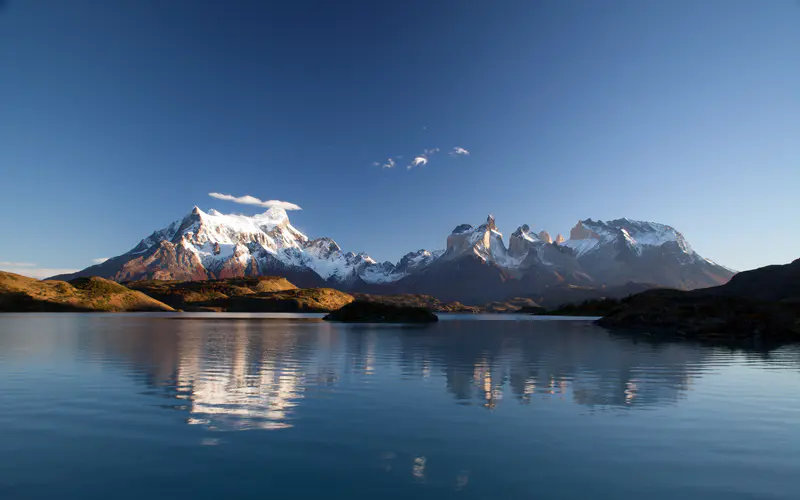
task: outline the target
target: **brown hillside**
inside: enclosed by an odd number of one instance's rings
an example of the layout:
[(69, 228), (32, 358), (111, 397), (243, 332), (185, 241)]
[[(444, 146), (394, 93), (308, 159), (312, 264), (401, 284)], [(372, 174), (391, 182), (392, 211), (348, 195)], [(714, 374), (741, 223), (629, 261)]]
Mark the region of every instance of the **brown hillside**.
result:
[(0, 271), (0, 312), (50, 312), (95, 311), (119, 312), (126, 311), (172, 311), (172, 308), (140, 292), (129, 289), (117, 283), (101, 278), (79, 278), (70, 282), (56, 281), (42, 281), (7, 272)]
[(218, 302), (234, 297), (291, 290), (297, 290), (296, 286), (284, 278), (275, 276), (264, 277), (238, 278), (219, 280), (197, 281), (180, 281), (150, 280), (127, 282), (126, 286), (132, 289), (140, 291), (177, 309), (190, 310), (199, 307), (209, 307), (207, 303)]
[(126, 286), (140, 291), (175, 308), (190, 311), (268, 312), (326, 312), (337, 309), (354, 300), (351, 295), (329, 288), (317, 288), (299, 289), (285, 278), (272, 276), (265, 277), (237, 278), (202, 281), (172, 281), (152, 280), (129, 282)]

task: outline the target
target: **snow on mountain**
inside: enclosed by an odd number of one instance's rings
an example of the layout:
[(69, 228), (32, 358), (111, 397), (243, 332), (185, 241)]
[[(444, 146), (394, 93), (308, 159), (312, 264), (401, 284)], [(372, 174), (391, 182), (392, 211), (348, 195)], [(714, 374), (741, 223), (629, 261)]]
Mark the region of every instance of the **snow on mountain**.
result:
[(535, 232), (527, 225), (521, 226), (512, 234), (507, 249), (491, 215), (484, 224), (476, 227), (466, 224), (458, 225), (448, 238), (446, 252), (435, 264), (442, 264), (466, 256), (473, 256), (493, 265), (508, 277), (520, 280), (530, 287), (544, 286), (548, 283), (572, 282), (577, 283), (623, 284), (630, 281), (680, 288), (694, 288), (724, 283), (732, 275), (731, 271), (703, 258), (694, 251), (681, 233), (670, 226), (653, 222), (631, 220), (626, 218), (606, 222), (589, 219), (579, 222), (572, 230), (568, 241), (559, 234), (554, 240), (546, 230)]
[(398, 275), (404, 276), (423, 269), (441, 255), (444, 251), (431, 252), (425, 249), (421, 249), (414, 252), (410, 252), (402, 257), (395, 267), (393, 272)]
[(452, 259), (466, 255), (474, 255), (485, 261), (506, 263), (508, 259), (508, 252), (503, 242), (503, 236), (496, 226), (494, 217), (489, 215), (485, 223), (477, 227), (466, 224), (458, 225), (447, 239), (447, 246), (442, 258), (447, 259)]
[(653, 222), (635, 221), (625, 218), (604, 222), (590, 219), (579, 221), (570, 233), (570, 239), (565, 241), (561, 244), (574, 250), (578, 258), (598, 248), (603, 244), (610, 244), (623, 240), (636, 254), (640, 255), (645, 247), (659, 247), (665, 244), (675, 243), (682, 253), (690, 255), (694, 254), (693, 250), (681, 233), (670, 226)]
[(152, 234), (140, 242), (128, 255), (143, 254), (153, 250), (165, 240), (196, 256), (207, 271), (216, 276), (225, 267), (237, 266), (243, 269), (249, 265), (257, 269), (264, 268), (270, 259), (290, 268), (312, 270), (324, 280), (346, 284), (354, 282), (358, 278), (369, 284), (393, 282), (416, 270), (423, 268), (438, 256), (426, 250), (421, 250), (407, 255), (396, 265), (389, 262), (379, 263), (365, 253), (344, 252), (333, 239), (324, 237), (312, 240), (291, 225), (286, 211), (274, 206), (264, 213), (252, 216), (224, 214), (213, 209), (206, 213), (196, 206), (189, 215)]
[(509, 241), (509, 254), (514, 257), (521, 258), (525, 256), (532, 247), (537, 247), (546, 243), (537, 234), (531, 231), (530, 227), (526, 223), (518, 228), (515, 232), (513, 232)]
[[(101, 276), (121, 281), (152, 278), (163, 279), (196, 280), (256, 275), (281, 274), (315, 287), (324, 282), (354, 290), (364, 285), (397, 285), (397, 289), (406, 290), (412, 285), (418, 294), (437, 287), (470, 287), (490, 293), (502, 293), (505, 280), (517, 280), (520, 294), (551, 284), (589, 282), (607, 284), (635, 281), (685, 288), (714, 285), (728, 280), (732, 272), (695, 253), (682, 235), (672, 227), (657, 223), (619, 219), (606, 222), (589, 219), (579, 221), (566, 241), (559, 235), (553, 240), (547, 231), (534, 232), (527, 224), (512, 232), (507, 248), (491, 214), (480, 226), (458, 225), (449, 236), (444, 250), (433, 252), (422, 249), (404, 255), (396, 264), (377, 261), (365, 253), (346, 252), (330, 237), (311, 239), (291, 225), (286, 210), (275, 207), (255, 216), (224, 214), (215, 210), (203, 211), (196, 207), (188, 215), (143, 239), (131, 251), (70, 276)], [(460, 260), (469, 256), (470, 262)]]

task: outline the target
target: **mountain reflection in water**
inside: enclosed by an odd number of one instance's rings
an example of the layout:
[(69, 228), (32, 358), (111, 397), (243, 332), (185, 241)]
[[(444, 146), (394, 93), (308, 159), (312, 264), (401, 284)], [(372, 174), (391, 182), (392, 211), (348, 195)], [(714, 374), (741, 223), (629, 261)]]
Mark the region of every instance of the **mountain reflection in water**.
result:
[(412, 328), (298, 322), (190, 320), (186, 321), (140, 318), (119, 326), (109, 322), (109, 329), (84, 340), (95, 355), (115, 357), (131, 365), (148, 386), (176, 400), (168, 407), (189, 412), (187, 423), (223, 430), (276, 429), (294, 426), (293, 415), (306, 397), (333, 397), (373, 378), (407, 379), (424, 378), (450, 393), (457, 403), (495, 409), (498, 405), (531, 404), (554, 398), (602, 409), (633, 409), (676, 403), (690, 388), (715, 350), (687, 344), (648, 344), (613, 336), (587, 322), (443, 321), (431, 327)]

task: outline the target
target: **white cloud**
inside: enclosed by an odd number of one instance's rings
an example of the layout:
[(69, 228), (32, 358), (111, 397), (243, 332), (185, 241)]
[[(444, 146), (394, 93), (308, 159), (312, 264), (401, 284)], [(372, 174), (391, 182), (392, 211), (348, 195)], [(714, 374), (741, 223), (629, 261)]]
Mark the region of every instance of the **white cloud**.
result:
[(409, 169), (419, 166), (423, 166), (427, 164), (429, 160), (428, 159), (427, 157), (423, 156), (416, 156), (412, 161), (407, 167)]
[(249, 195), (238, 197), (226, 194), (223, 194), (212, 192), (208, 195), (214, 198), (241, 204), (252, 205), (270, 208), (274, 207), (281, 208), (285, 210), (303, 210), (297, 205), (289, 202), (277, 200), (268, 200), (264, 201)]
[(0, 263), (0, 270), (38, 279), (42, 279), (61, 274), (68, 274), (77, 272), (79, 269), (57, 268), (42, 268), (32, 267), (27, 263), (21, 263), (26, 265), (21, 267), (5, 266), (9, 263)]
[(0, 267), (35, 267), (36, 265), (35, 263), (21, 262), (14, 262), (2, 261), (4, 262), (0, 262)]
[(92, 262), (95, 264), (101, 264), (105, 262), (110, 259), (107, 257), (100, 257), (102, 258), (98, 258), (92, 259)]
[(395, 167), (396, 165), (396, 160), (400, 158), (402, 158), (402, 156), (398, 156), (396, 157), (391, 157), (386, 160), (382, 162), (373, 162), (373, 166), (378, 166), (384, 169), (390, 169)]
[[(407, 165), (407, 169), (411, 169), (417, 167), (427, 165), (433, 155), (438, 153), (442, 150), (439, 148), (425, 148), (421, 154), (413, 156), (411, 162)], [(394, 168), (396, 165), (396, 161), (403, 158), (403, 156), (395, 156), (384, 162), (372, 162), (373, 166), (379, 166), (383, 168)], [(460, 155), (470, 155), (469, 151), (460, 147), (454, 147), (452, 151), (448, 153), (453, 156)]]
[(429, 161), (429, 157), (441, 150), (438, 148), (428, 148), (424, 149), (423, 153), (413, 158), (412, 162), (406, 167), (409, 169), (419, 166), (425, 166)]

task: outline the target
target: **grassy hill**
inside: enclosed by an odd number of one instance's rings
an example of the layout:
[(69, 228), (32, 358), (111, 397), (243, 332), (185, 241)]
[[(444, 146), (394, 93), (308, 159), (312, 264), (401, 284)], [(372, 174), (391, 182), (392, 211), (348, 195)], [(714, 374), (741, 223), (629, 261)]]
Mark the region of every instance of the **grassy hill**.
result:
[(129, 288), (140, 291), (177, 309), (188, 311), (270, 312), (328, 312), (339, 308), (353, 301), (353, 296), (330, 288), (316, 288), (300, 289), (284, 278), (272, 276), (201, 281), (172, 281), (150, 280), (125, 283)]
[(78, 312), (103, 311), (112, 312), (135, 311), (173, 311), (171, 307), (138, 291), (131, 290), (117, 283), (101, 278), (79, 278), (70, 282), (58, 281), (42, 281), (12, 273), (0, 271), (0, 312)]
[(299, 289), (283, 277), (267, 276), (266, 277), (238, 278), (219, 280), (197, 281), (178, 281), (156, 280), (133, 281), (125, 283), (128, 288), (139, 291), (176, 309), (189, 310), (200, 308), (215, 307), (225, 309), (224, 302), (232, 297), (237, 297), (264, 294)]

